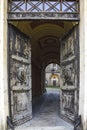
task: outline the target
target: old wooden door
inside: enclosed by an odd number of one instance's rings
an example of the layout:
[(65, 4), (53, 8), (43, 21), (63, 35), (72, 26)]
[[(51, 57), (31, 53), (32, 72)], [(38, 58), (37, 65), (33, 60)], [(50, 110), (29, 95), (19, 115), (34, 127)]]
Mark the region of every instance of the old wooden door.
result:
[(61, 41), (61, 49), (60, 54), (61, 52), (61, 59), (60, 57), (61, 61), (61, 112), (63, 115), (64, 116), (68, 117), (69, 119), (74, 120), (74, 118), (77, 114), (78, 116), (78, 109), (79, 95), (78, 97), (79, 93), (79, 38), (78, 29), (78, 25), (77, 25), (64, 36)]
[(13, 26), (11, 25), (9, 25), (9, 29), (8, 44), (9, 59), (8, 63), (10, 64), (8, 65), (9, 71), (9, 91), (10, 111), (10, 115), (12, 119), (14, 125), (18, 125), (27, 121), (28, 119), (29, 121), (32, 117), (32, 107), (31, 84), (31, 49), (29, 37), (25, 35)]

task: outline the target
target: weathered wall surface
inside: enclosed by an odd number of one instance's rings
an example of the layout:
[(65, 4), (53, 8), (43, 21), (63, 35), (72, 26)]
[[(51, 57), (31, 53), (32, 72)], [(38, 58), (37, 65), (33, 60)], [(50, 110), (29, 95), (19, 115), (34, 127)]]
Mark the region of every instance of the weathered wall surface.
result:
[(80, 99), (79, 104), (79, 114), (81, 114), (83, 127), (84, 130), (87, 130), (87, 0), (80, 0), (80, 25), (79, 27), (80, 31), (79, 29), (80, 33), (80, 38), (79, 36), (80, 42), (80, 88), (79, 101)]
[(8, 83), (7, 68), (7, 1), (5, 0), (0, 0), (0, 130), (6, 130), (7, 124), (7, 117), (9, 114), (8, 99)]
[(14, 125), (20, 125), (18, 124), (23, 123), (28, 120), (31, 119), (32, 115), (32, 107), (31, 100), (32, 102), (31, 89), (31, 47), (29, 37), (28, 37), (15, 28), (14, 26), (10, 25), (8, 27), (9, 31), (8, 42), (8, 51), (9, 55), (8, 60), (9, 65), (8, 66), (9, 72), (8, 70), (9, 76), (9, 91), (10, 109), (10, 114), (13, 121)]
[(74, 116), (78, 114), (78, 110), (79, 96), (78, 97), (79, 91), (79, 37), (78, 26), (75, 27), (66, 34), (66, 36), (64, 36), (61, 42), (61, 67), (62, 71), (61, 75), (62, 81), (61, 87), (62, 93), (61, 102), (62, 102), (61, 104), (62, 114), (67, 116), (73, 120), (74, 118)]

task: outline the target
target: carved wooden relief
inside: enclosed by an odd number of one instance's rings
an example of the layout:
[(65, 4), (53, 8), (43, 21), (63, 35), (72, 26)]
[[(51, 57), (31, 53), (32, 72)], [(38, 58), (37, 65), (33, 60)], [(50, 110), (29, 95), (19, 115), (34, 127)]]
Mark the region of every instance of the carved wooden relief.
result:
[(63, 96), (62, 100), (63, 104), (63, 109), (66, 115), (67, 114), (69, 113), (74, 114), (74, 91), (70, 91), (66, 90), (68, 91), (63, 91)]
[(78, 100), (79, 84), (79, 46), (78, 39), (79, 41), (78, 36), (78, 26), (74, 27), (69, 33), (66, 34), (68, 35), (64, 36), (61, 42), (61, 70), (62, 68), (61, 75), (61, 90), (62, 92), (61, 99), (62, 97), (61, 102), (61, 110), (63, 114), (64, 115), (69, 116), (67, 117), (73, 120), (76, 113), (77, 115), (78, 113), (78, 102), (79, 98)]
[(69, 86), (67, 85), (74, 86), (75, 86), (74, 82), (75, 78), (75, 71), (74, 67), (74, 63), (75, 62), (71, 63), (65, 66), (64, 65), (62, 69), (63, 77), (62, 75), (63, 82), (63, 86)]
[(16, 32), (11, 29), (10, 30), (14, 32), (11, 34), (10, 43), (10, 52), (15, 55), (28, 59), (30, 55), (31, 51), (30, 42), (29, 38), (27, 36), (23, 35), (23, 33)]
[[(22, 117), (25, 113), (25, 110), (27, 112), (29, 108), (29, 101), (28, 97), (31, 96), (28, 94), (30, 93), (26, 91), (22, 92), (18, 92), (14, 91), (13, 96), (14, 94), (13, 98), (14, 104), (13, 103), (14, 108), (14, 112), (15, 116), (17, 114), (22, 114)], [(23, 97), (25, 98), (22, 98)]]
[(10, 77), (11, 81), (11, 87), (15, 86), (24, 85), (29, 86), (29, 79), (30, 81), (29, 77), (30, 79), (29, 74), (29, 64), (24, 64), (20, 62), (15, 60), (16, 59), (12, 60), (14, 59), (10, 60), (11, 62), (10, 61), (11, 64), (10, 65), (11, 69), (10, 67), (11, 72), (10, 75), (11, 79)]
[(68, 38), (70, 39), (65, 39), (61, 46), (62, 48), (62, 52), (61, 56), (62, 60), (64, 60), (68, 58), (69, 57), (73, 56), (75, 53), (75, 44), (74, 46), (75, 42), (75, 39), (73, 39), (73, 35)]
[(10, 88), (11, 102), (11, 110), (12, 120), (14, 125), (18, 125), (25, 122), (26, 121), (30, 119), (31, 119), (32, 115), (32, 108), (31, 99), (32, 101), (31, 94), (31, 49), (29, 37), (24, 34), (11, 25), (9, 25), (9, 55), (10, 53), (9, 62), (10, 63), (9, 70), (9, 75), (10, 79), (9, 84)]

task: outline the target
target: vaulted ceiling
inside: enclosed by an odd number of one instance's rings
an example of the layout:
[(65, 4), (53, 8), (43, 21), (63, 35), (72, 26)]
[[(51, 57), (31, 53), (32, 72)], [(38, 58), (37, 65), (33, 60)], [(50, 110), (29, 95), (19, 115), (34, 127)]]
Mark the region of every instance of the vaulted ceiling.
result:
[(12, 24), (22, 31), (23, 33), (27, 34), (30, 38), (30, 40), (32, 48), (32, 61), (39, 67), (45, 66), (44, 67), (50, 63), (54, 62), (55, 63), (60, 64), (60, 44), (59, 39), (69, 30), (77, 23), (73, 22), (66, 22), (62, 21), (48, 20), (35, 20), (31, 21), (15, 21), (10, 23)]

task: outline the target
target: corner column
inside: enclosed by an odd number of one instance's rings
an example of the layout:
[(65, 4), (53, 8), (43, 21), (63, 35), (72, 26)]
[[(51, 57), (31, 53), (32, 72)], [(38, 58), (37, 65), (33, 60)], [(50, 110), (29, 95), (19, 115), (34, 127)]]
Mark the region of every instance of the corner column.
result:
[(8, 109), (8, 85), (7, 70), (7, 0), (0, 0), (0, 130), (6, 130), (7, 120), (7, 115), (9, 114)]
[(87, 130), (87, 0), (80, 0), (80, 37), (79, 35), (80, 39), (79, 37), (80, 41), (80, 87), (79, 102), (79, 114), (81, 114), (82, 118), (82, 120), (83, 130)]

